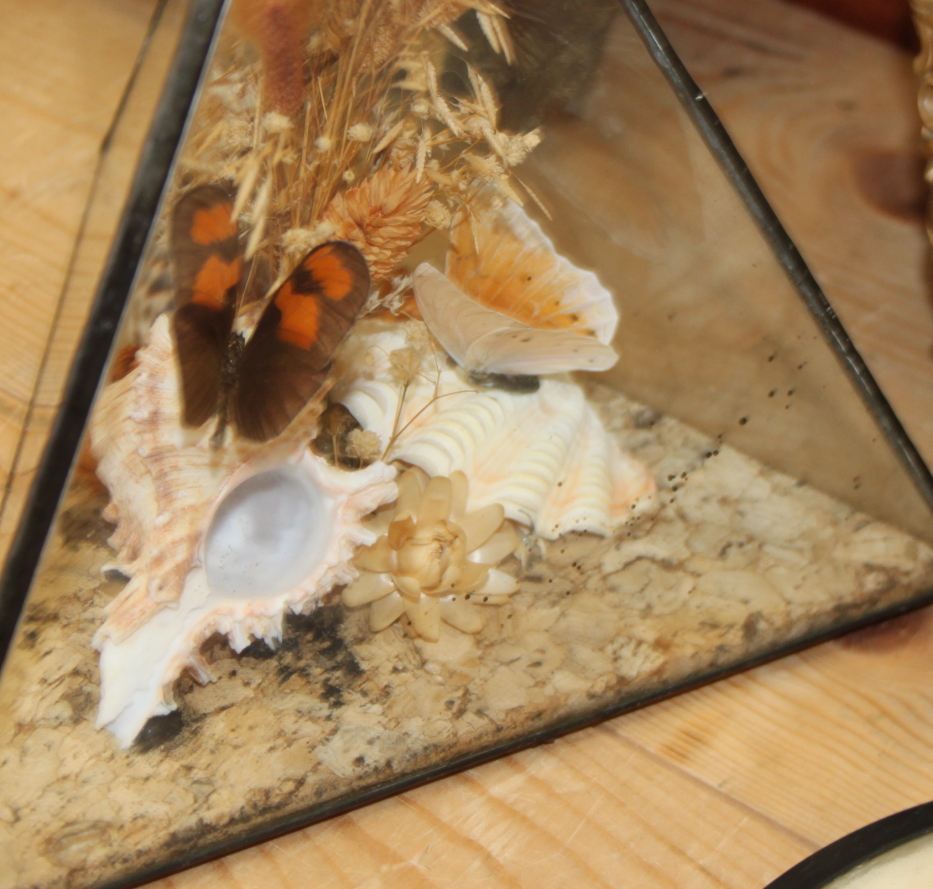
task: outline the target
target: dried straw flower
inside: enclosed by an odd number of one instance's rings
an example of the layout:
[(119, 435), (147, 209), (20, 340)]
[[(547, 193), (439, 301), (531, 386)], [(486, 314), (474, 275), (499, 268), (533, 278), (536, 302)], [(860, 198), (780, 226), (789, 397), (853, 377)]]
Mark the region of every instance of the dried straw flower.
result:
[(286, 255), (293, 257), (297, 255), (303, 256), (318, 246), (334, 238), (334, 228), (330, 223), (322, 222), (312, 229), (294, 228), (285, 232), (281, 239), (281, 244)]
[(420, 372), (423, 354), (422, 352), (409, 346), (402, 348), (396, 349), (389, 353), (390, 373), (392, 380), (400, 385), (408, 385)]
[(350, 127), (347, 134), (349, 140), (363, 143), (368, 142), (372, 139), (374, 131), (371, 125), (364, 123), (359, 123)]
[(422, 234), (422, 219), (430, 201), (431, 189), (430, 183), (416, 181), (416, 173), (410, 169), (398, 170), (382, 168), (355, 187), (337, 195), (325, 211), (324, 219), (333, 226), (335, 238), (351, 242), (358, 247), (368, 262), (372, 279), (379, 280), (387, 277), (395, 268)]
[(450, 211), (444, 204), (436, 200), (432, 200), (427, 207), (424, 216), (424, 220), (425, 224), (436, 229), (445, 230), (450, 226), (452, 217)]
[(380, 458), (383, 451), (383, 447), (379, 437), (375, 432), (361, 429), (354, 429), (348, 433), (346, 449), (348, 456), (359, 460), (364, 464), (368, 464)]
[(438, 640), (441, 620), (466, 633), (476, 633), (483, 627), (482, 615), (474, 603), (500, 604), (519, 588), (514, 577), (493, 567), (517, 549), (520, 539), (512, 523), (504, 519), (503, 508), (497, 503), (466, 514), (467, 480), (462, 471), (429, 479), (419, 468), (405, 471), (398, 479), (399, 496), (394, 509), (376, 515), (386, 529), (373, 545), (361, 549), (353, 560), (361, 575), (343, 590), (343, 603), (351, 607), (370, 604), (370, 626), (378, 632), (406, 613), (415, 632), (429, 641)]

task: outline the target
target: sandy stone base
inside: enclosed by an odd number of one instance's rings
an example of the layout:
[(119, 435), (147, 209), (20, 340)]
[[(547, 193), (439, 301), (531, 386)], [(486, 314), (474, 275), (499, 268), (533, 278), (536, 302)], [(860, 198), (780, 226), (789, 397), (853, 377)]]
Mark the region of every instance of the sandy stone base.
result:
[(201, 688), (185, 677), (176, 685), (178, 712), (150, 721), (132, 749), (121, 751), (112, 735), (93, 728), (99, 677), (90, 638), (121, 583), (102, 579), (100, 569), (112, 555), (105, 542), (110, 529), (98, 518), (106, 496), (77, 485), (70, 494), (42, 580), (35, 590), (0, 695), (0, 888), (89, 886), (132, 875), (294, 817), (314, 818), (315, 807), (391, 780), (633, 701), (913, 597), (933, 586), (933, 550), (921, 542), (603, 387), (591, 393), (621, 445), (651, 466), (660, 485), (661, 509), (611, 540), (577, 534), (531, 549), (520, 592), (507, 605), (488, 608), (486, 628), (474, 638), (445, 625), (437, 644), (416, 640), (402, 622), (375, 636), (369, 632), (366, 613), (329, 603), (310, 616), (290, 618), (278, 652), (257, 642), (238, 657), (219, 639), (206, 646), (217, 682)]

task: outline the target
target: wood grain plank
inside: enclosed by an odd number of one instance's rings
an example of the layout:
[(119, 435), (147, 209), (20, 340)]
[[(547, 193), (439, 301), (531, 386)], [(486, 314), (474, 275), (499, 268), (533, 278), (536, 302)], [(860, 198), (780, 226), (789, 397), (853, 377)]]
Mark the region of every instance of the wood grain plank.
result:
[[(154, 7), (154, 0), (92, 0), (63, 4), (50, 0), (25, 4), (12, 0), (0, 0), (0, 114), (0, 119), (11, 122), (0, 142), (0, 291), (4, 322), (0, 330), (0, 353), (5, 371), (0, 377), (0, 481), (8, 508), (0, 518), (0, 558), (5, 552), (56, 407), (57, 390), (33, 407), (26, 450), (30, 457), (16, 467), (17, 477), (7, 477), (22, 444), (21, 435), (40, 372), (40, 365), (91, 184), (101, 141), (112, 119)], [(59, 381), (70, 360), (70, 353), (55, 353)]]
[(855, 31), (835, 26), (821, 16), (772, 2), (749, 4), (719, 0), (661, 0), (653, 5), (674, 46), (722, 118), (739, 149), (832, 302), (855, 343), (928, 462), (933, 461), (933, 311), (931, 307), (929, 248), (923, 222), (924, 187), (916, 99), (916, 83), (907, 53)]
[(933, 614), (926, 610), (886, 625), (884, 633), (876, 630), (828, 644), (630, 716), (612, 726), (623, 735), (743, 801), (797, 833), (824, 844), (876, 818), (931, 799), (933, 768), (928, 755), (933, 738), (933, 694), (929, 690), (928, 673), (933, 651)]
[(487, 887), (491, 889), (624, 886), (639, 889), (739, 887), (764, 885), (791, 862), (815, 848), (806, 840), (774, 825), (755, 811), (692, 779), (670, 763), (620, 739), (612, 723), (572, 735), (556, 744), (518, 754), (263, 845), (155, 883), (151, 889), (202, 889), (221, 884), (232, 889), (255, 889), (270, 885), (271, 874), (281, 889), (308, 885), (309, 881), (321, 889), (354, 886), (409, 887)]

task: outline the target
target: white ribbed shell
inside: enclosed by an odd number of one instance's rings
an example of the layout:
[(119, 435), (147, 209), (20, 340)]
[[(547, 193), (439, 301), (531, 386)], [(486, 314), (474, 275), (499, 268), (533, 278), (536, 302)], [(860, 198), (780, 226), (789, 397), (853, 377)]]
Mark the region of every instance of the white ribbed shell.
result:
[[(526, 394), (475, 386), (456, 368), (444, 367), (447, 358), (427, 356), (422, 364), (422, 373), (408, 386), (398, 426), (400, 430), (386, 457), (417, 465), (432, 476), (464, 471), (469, 483), (469, 510), (500, 502), (507, 517), (530, 527), (550, 540), (572, 530), (608, 534), (649, 505), (655, 490), (654, 479), (642, 464), (621, 452), (577, 384), (563, 379), (543, 378), (537, 392)], [(401, 387), (391, 380), (388, 353), (405, 346), (405, 334), (396, 326), (368, 320), (359, 324), (344, 354), (349, 369), (331, 394), (351, 411), (364, 428), (376, 432), (385, 445), (391, 438)]]

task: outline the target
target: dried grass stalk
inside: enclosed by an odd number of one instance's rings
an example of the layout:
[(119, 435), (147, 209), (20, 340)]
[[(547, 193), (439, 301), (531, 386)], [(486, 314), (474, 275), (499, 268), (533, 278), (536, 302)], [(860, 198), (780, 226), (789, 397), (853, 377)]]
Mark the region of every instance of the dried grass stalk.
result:
[(473, 97), (445, 96), (438, 76), (447, 40), (466, 46), (452, 25), (465, 11), (474, 10), (495, 51), (510, 54), (506, 12), (492, 0), (235, 0), (234, 18), (240, 38), (226, 45), (225, 69), (213, 73), (184, 162), (182, 187), (211, 179), (230, 179), (237, 185), (236, 212), (250, 225), (249, 251), (273, 252), (265, 258), (280, 274), (286, 274), (302, 251), (329, 237), (344, 238), (360, 247), (376, 280), (388, 278), (427, 226), (440, 227), (480, 189), (490, 183), (519, 202), (523, 199), (510, 171), (537, 142), (537, 134), (511, 135), (498, 131), (498, 104), (490, 86), (476, 70), (468, 71)]

